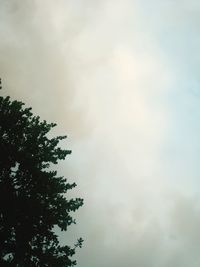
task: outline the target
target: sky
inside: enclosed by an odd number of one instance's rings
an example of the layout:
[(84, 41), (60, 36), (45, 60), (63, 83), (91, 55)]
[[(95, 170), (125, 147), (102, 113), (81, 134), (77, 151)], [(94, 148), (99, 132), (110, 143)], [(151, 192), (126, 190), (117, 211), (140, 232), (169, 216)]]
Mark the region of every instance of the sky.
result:
[(59, 172), (78, 184), (70, 196), (84, 197), (84, 206), (75, 213), (77, 224), (69, 229), (68, 233), (61, 236), (61, 243), (73, 243), (80, 236), (85, 240), (83, 247), (77, 253), (78, 267), (189, 267), (199, 267), (200, 263), (199, 249), (200, 245), (200, 162), (199, 158), (200, 152), (200, 74), (200, 50), (200, 2), (196, 0), (168, 0), (164, 1), (154, 0), (55, 0), (0, 0), (0, 73), (3, 85), (2, 94), (9, 95), (14, 99), (21, 100), (43, 119), (59, 124), (53, 134), (68, 134), (68, 139), (61, 146), (72, 150), (72, 155), (59, 165)]

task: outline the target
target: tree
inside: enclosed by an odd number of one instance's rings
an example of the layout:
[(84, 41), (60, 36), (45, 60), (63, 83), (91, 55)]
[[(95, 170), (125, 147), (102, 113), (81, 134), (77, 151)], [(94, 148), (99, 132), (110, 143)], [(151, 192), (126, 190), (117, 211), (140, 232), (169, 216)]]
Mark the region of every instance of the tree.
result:
[(24, 103), (17, 101), (11, 101), (9, 97), (0, 97), (0, 266), (27, 267), (55, 267), (57, 266), (62, 267), (73, 266), (77, 263), (71, 258), (75, 253), (76, 246), (81, 246), (83, 240), (80, 238), (74, 247), (60, 245), (58, 238), (54, 230), (57, 225), (62, 231), (66, 231), (69, 225), (76, 222), (71, 215), (71, 211), (76, 211), (83, 203), (83, 199), (77, 198), (68, 200), (65, 196), (67, 191), (75, 187), (75, 183), (70, 184), (64, 177), (58, 177), (57, 172), (52, 170), (52, 166), (65, 158), (71, 151), (61, 149), (58, 145), (60, 141), (66, 138), (66, 136), (60, 136), (52, 138), (49, 137), (49, 132), (57, 124), (41, 121), (39, 117), (32, 114), (31, 108), (24, 108)]

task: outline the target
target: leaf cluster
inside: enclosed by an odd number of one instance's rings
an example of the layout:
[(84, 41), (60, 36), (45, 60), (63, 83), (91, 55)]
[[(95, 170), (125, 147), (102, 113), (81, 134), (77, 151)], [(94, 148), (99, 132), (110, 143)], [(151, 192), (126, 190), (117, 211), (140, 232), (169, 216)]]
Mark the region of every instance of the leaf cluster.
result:
[(69, 184), (65, 178), (57, 176), (57, 172), (52, 170), (52, 165), (57, 164), (59, 160), (63, 160), (72, 151), (63, 149), (58, 146), (60, 141), (66, 138), (66, 136), (61, 136), (50, 138), (48, 134), (56, 124), (43, 121), (37, 116), (33, 115), (31, 108), (25, 108), (23, 103), (19, 101), (11, 101), (9, 97), (0, 97), (0, 266), (13, 266), (28, 267), (26, 266), (49, 267), (61, 267), (72, 266), (77, 263), (70, 258), (75, 254), (75, 249), (77, 244), (82, 245), (82, 239), (72, 248), (60, 245), (57, 236), (54, 231), (54, 227), (57, 226), (62, 230), (66, 231), (69, 225), (76, 222), (71, 215), (71, 211), (76, 211), (83, 203), (82, 198), (70, 199), (65, 198), (67, 191), (75, 187), (75, 183)]

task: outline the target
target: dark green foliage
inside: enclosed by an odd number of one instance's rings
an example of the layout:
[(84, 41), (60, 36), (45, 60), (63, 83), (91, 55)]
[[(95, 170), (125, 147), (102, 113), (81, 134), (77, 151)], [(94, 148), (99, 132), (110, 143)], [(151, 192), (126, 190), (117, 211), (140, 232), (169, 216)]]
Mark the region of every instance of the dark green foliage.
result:
[(79, 198), (67, 200), (64, 195), (69, 190), (76, 186), (76, 183), (71, 184), (67, 183), (66, 179), (62, 177), (57, 177), (57, 172), (49, 170), (52, 164), (57, 164), (58, 160), (63, 160), (71, 151), (62, 149), (57, 146), (60, 140), (67, 138), (64, 136), (60, 136), (53, 138), (49, 138), (48, 133), (56, 124), (50, 124), (45, 121), (40, 121), (39, 117), (33, 116), (30, 108), (24, 108), (22, 102), (15, 101), (11, 101), (9, 97), (0, 97), (0, 266), (27, 267), (37, 266), (38, 267), (63, 267), (72, 266), (77, 263), (70, 258), (74, 255), (76, 247), (82, 245), (82, 239), (72, 248), (60, 245), (57, 236), (54, 232), (54, 227), (56, 226), (65, 231), (69, 225), (75, 222), (69, 213), (76, 210), (83, 204), (83, 200)]

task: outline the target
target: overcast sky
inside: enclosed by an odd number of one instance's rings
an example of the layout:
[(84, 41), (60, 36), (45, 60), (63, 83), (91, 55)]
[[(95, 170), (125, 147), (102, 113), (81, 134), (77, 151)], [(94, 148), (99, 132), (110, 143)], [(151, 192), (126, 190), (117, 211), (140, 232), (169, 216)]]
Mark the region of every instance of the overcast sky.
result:
[(57, 122), (58, 126), (54, 134), (68, 134), (68, 139), (63, 145), (74, 152), (60, 166), (60, 173), (79, 184), (73, 195), (83, 197), (85, 201), (84, 207), (77, 211), (77, 225), (72, 227), (67, 235), (62, 236), (62, 241), (68, 243), (74, 241), (80, 236), (85, 240), (83, 248), (77, 253), (78, 267), (200, 267), (200, 104), (200, 2), (196, 0), (151, 0), (0, 0), (0, 74), (3, 84), (3, 93), (24, 101), (27, 106), (32, 106), (34, 113), (51, 122)]

